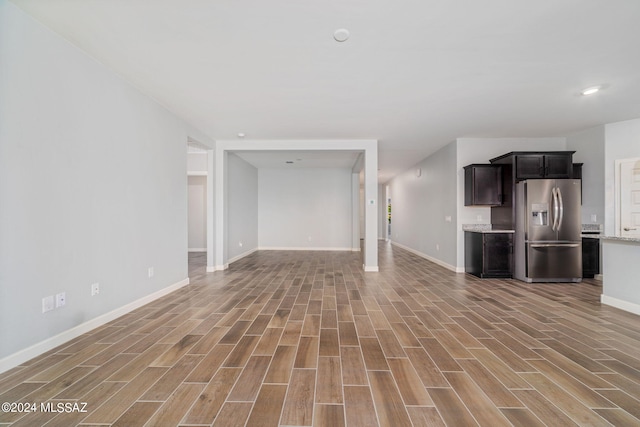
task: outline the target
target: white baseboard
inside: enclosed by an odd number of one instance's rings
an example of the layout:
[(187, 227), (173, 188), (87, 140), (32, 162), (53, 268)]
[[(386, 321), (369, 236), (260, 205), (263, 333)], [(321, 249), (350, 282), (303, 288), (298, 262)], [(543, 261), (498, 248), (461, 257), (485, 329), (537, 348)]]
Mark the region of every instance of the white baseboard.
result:
[(188, 248), (188, 252), (205, 252), (208, 250), (205, 248)]
[(379, 267), (377, 266), (369, 266), (363, 265), (364, 271), (367, 272), (379, 272)]
[(601, 297), (601, 303), (607, 305), (638, 315), (640, 315), (640, 305), (638, 304), (622, 300), (602, 294)]
[(465, 272), (463, 267), (458, 268), (447, 263), (443, 261), (425, 254), (414, 249), (398, 243), (391, 240), (391, 244), (397, 246), (414, 254), (428, 260), (445, 268), (451, 271), (458, 273), (463, 273)]
[(208, 273), (212, 273), (218, 271), (223, 271), (229, 268), (229, 263), (221, 265), (207, 266), (206, 268), (206, 272)]
[(166, 295), (189, 284), (189, 277), (176, 283), (130, 303), (71, 328), (52, 337), (46, 339), (27, 348), (0, 359), (0, 373), (4, 372), (17, 366), (35, 357), (59, 346), (81, 335), (105, 324)]
[(603, 281), (603, 275), (601, 274), (596, 274), (594, 277), (594, 279), (599, 281)]
[(243, 258), (257, 251), (258, 249), (259, 248), (255, 248), (241, 254), (234, 257), (228, 260), (228, 264), (230, 264)]
[(351, 251), (354, 249), (350, 247), (259, 247), (258, 250), (274, 250), (282, 251), (286, 250), (299, 251)]

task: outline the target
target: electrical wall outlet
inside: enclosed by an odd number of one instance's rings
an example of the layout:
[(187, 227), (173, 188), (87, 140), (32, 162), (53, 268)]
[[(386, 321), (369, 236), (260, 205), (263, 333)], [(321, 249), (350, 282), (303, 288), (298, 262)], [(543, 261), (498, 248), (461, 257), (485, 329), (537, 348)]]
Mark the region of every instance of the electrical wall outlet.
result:
[(595, 223), (597, 220), (597, 215), (595, 214), (591, 214), (591, 221)]
[(239, 247), (243, 247), (243, 243), (241, 240), (239, 243)]
[(440, 248), (439, 244), (436, 244), (436, 250), (439, 251), (440, 249)]
[(91, 285), (91, 296), (99, 295), (100, 291), (99, 283), (95, 283)]
[(149, 267), (148, 270), (148, 277), (151, 278), (154, 276), (154, 267)]
[(450, 216), (445, 216), (445, 220), (446, 222), (450, 222), (452, 221), (452, 217)]
[(56, 308), (58, 308), (64, 306), (66, 303), (66, 294), (67, 293), (64, 292), (56, 294), (55, 303)]
[(47, 296), (42, 299), (42, 312), (44, 313), (50, 311), (54, 309), (54, 297), (52, 296)]

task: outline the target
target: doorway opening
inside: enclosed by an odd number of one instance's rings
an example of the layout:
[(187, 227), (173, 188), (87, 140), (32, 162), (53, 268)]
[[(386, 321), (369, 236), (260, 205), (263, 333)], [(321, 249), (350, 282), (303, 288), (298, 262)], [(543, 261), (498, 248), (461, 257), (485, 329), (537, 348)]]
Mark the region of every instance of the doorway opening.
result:
[[(187, 232), (188, 264), (191, 265), (194, 261), (198, 265), (207, 265), (209, 257), (209, 216), (213, 214), (210, 208), (211, 190), (209, 182), (209, 160), (210, 150), (194, 141), (189, 140), (187, 147)], [(206, 266), (202, 272), (196, 272), (204, 274), (206, 270)]]
[(391, 215), (392, 211), (391, 202), (391, 195), (389, 186), (386, 186), (385, 189), (386, 211), (386, 236), (385, 240), (390, 241), (392, 236), (391, 231)]
[(616, 160), (616, 185), (617, 189), (616, 194), (616, 235), (623, 237), (640, 237), (640, 158), (625, 159)]

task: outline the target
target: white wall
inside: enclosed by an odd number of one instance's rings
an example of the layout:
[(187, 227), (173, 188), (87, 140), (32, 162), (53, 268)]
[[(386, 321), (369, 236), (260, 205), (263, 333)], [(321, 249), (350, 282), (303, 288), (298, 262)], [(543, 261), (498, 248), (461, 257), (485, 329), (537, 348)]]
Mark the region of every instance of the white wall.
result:
[[(636, 313), (640, 315), (640, 292), (638, 292), (638, 279), (640, 272), (640, 244), (636, 243), (606, 240), (602, 242), (603, 289), (602, 302)], [(605, 235), (616, 235), (615, 224), (615, 160), (640, 157), (640, 119), (636, 119), (605, 125), (604, 175), (605, 183)]]
[[(392, 203), (391, 238), (392, 242), (452, 269), (455, 269), (456, 259), (456, 146), (452, 142), (411, 168), (393, 178), (389, 183)], [(416, 168), (421, 168), (421, 177), (416, 176)], [(451, 216), (451, 222), (444, 221), (447, 216)]]
[[(584, 163), (582, 170), (582, 194), (583, 198), (582, 203), (582, 223), (591, 223), (604, 224), (604, 197), (605, 189), (604, 191), (605, 174), (604, 169), (605, 147), (605, 126), (599, 126), (575, 133), (567, 136), (567, 150), (575, 150), (576, 152), (573, 157), (574, 163)], [(595, 214), (595, 221), (590, 217)]]
[[(187, 194), (186, 159), (187, 125), (8, 2), (1, 1), (0, 9), (0, 201), (0, 369), (57, 341), (53, 337), (168, 288), (187, 283)], [(41, 298), (66, 291), (66, 306), (42, 314)], [(95, 282), (100, 282), (100, 295), (91, 297), (89, 287)], [(148, 267), (155, 268), (154, 278), (147, 277)]]
[(207, 153), (187, 153), (187, 169), (189, 173), (195, 173), (206, 174), (208, 169), (208, 164)]
[(207, 180), (207, 176), (188, 176), (188, 247), (190, 252), (195, 252), (206, 251), (207, 246), (206, 242), (207, 220), (207, 208), (206, 204)]
[(254, 167), (233, 153), (228, 153), (228, 229), (228, 256), (230, 263), (242, 256), (256, 250), (258, 246), (258, 170)]
[(352, 223), (351, 188), (351, 171), (344, 169), (258, 169), (258, 225), (259, 247), (273, 249), (324, 249), (351, 250)]
[(640, 157), (640, 119), (637, 119), (605, 125), (604, 179), (605, 177), (605, 234), (611, 235), (615, 235), (615, 161), (620, 159)]

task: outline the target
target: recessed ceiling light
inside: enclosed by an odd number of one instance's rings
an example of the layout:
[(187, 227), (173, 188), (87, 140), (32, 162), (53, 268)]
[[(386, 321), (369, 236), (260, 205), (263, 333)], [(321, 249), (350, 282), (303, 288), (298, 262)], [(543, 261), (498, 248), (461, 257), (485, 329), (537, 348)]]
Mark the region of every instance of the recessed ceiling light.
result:
[(290, 160), (284, 162), (287, 164), (293, 164), (294, 162)]
[(245, 134), (241, 132), (236, 135), (240, 138), (244, 138), (245, 136)]
[(349, 37), (350, 36), (350, 32), (346, 29), (339, 29), (334, 32), (334, 39), (338, 42), (342, 42), (346, 41)]
[(589, 95), (595, 94), (597, 92), (601, 89), (601, 86), (595, 86), (591, 87), (584, 89), (581, 93), (586, 96)]

